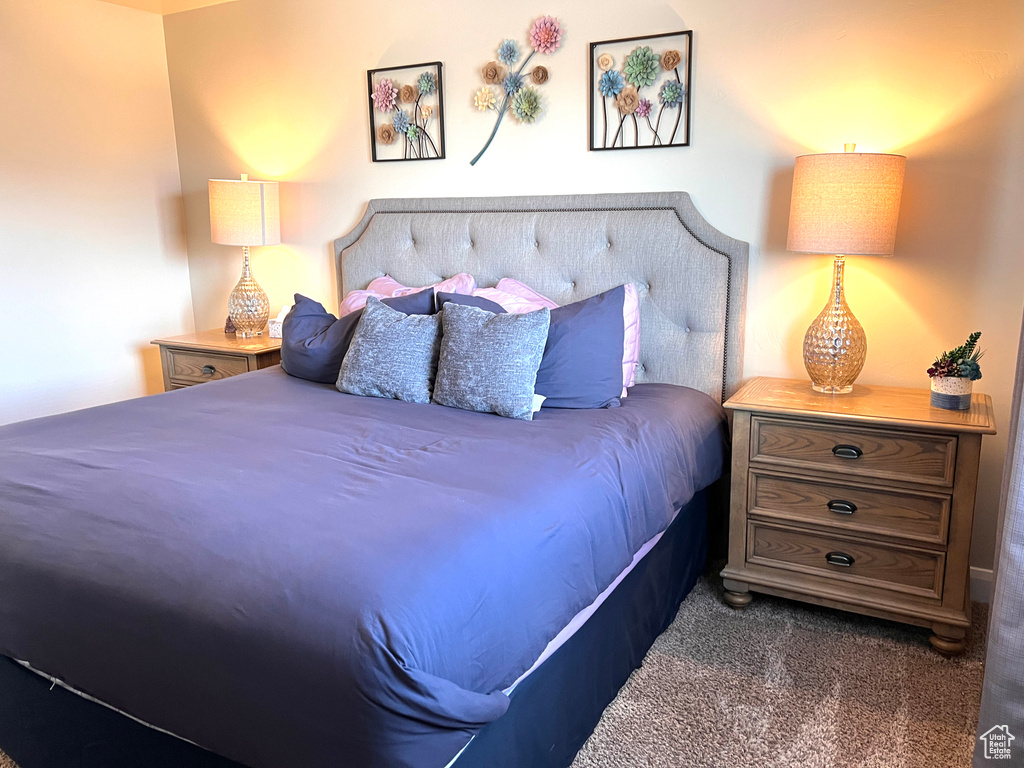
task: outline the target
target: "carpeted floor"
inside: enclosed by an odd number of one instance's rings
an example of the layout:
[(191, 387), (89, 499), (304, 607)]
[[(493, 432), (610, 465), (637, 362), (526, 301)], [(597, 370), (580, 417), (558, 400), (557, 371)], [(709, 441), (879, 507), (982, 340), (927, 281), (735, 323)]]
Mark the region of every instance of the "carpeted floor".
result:
[(987, 605), (975, 603), (969, 648), (959, 659), (944, 659), (930, 648), (925, 630), (758, 595), (747, 609), (737, 612), (722, 603), (720, 581), (704, 578), (685, 601), (674, 623), (659, 639), (612, 704), (573, 764), (573, 768), (652, 768), (770, 766), (774, 768), (960, 768), (970, 765), (981, 695)]
[[(948, 661), (929, 648), (927, 631), (757, 595), (746, 611), (736, 612), (722, 604), (718, 579), (706, 576), (685, 601), (675, 622), (661, 637), (611, 705), (572, 768), (761, 768), (936, 768), (969, 766), (982, 685), (986, 606), (975, 603), (974, 628), (966, 655)], [(17, 667), (0, 676), (0, 748), (20, 757), (18, 765), (0, 751), (0, 768), (142, 768), (229, 768), (235, 764), (139, 725), (58, 689), (49, 693), (47, 682)], [(41, 699), (60, 696), (60, 709), (30, 711), (22, 703)], [(70, 722), (85, 733), (69, 734)], [(63, 740), (76, 746), (57, 749)]]

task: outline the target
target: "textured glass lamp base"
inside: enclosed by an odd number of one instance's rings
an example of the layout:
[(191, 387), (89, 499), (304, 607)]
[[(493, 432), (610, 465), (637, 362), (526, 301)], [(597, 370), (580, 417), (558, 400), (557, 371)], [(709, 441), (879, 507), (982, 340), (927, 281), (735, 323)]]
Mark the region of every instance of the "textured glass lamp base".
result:
[(240, 279), (229, 296), (229, 316), (235, 327), (235, 336), (241, 338), (250, 338), (262, 335), (269, 319), (269, 298), (252, 276), (250, 267), (248, 247), (243, 246), (244, 262)]
[(853, 384), (860, 373), (866, 360), (867, 344), (866, 335), (861, 325), (850, 310), (845, 300), (843, 284), (844, 259), (837, 256), (834, 267), (832, 294), (828, 303), (808, 329), (803, 342), (803, 360), (814, 390), (830, 394), (847, 394), (853, 391)]
[(852, 384), (843, 386), (827, 385), (822, 385), (812, 382), (812, 388), (816, 391), (828, 394), (847, 394), (852, 392), (853, 388)]

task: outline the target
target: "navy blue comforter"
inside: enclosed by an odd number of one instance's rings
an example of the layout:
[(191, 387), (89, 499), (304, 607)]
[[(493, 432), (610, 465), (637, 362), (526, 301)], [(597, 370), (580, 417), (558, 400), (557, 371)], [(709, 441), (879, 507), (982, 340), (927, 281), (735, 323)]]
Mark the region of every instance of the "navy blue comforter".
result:
[(532, 423), (445, 408), (345, 395), (328, 386), (293, 379), (276, 368), (181, 391), (0, 427), (0, 653), (21, 659), (126, 712), (251, 766), (444, 766), (482, 725), (501, 716), (509, 703), (502, 691), (532, 664), (548, 642), (625, 568), (641, 545), (668, 525), (675, 509), (722, 474), (725, 445), (723, 411), (710, 397), (669, 385), (638, 385), (616, 410), (542, 411)]

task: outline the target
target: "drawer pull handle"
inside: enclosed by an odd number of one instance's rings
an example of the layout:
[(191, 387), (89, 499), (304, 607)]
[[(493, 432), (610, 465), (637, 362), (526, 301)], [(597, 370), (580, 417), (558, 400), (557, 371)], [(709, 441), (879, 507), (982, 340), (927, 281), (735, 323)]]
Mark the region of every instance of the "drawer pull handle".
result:
[(832, 452), (836, 457), (846, 459), (857, 459), (861, 457), (863, 452), (859, 447), (851, 445), (842, 444), (834, 446)]
[(857, 506), (853, 503), (848, 501), (836, 499), (827, 502), (827, 506), (829, 510), (835, 513), (847, 515), (853, 514), (857, 510)]
[(202, 375), (214, 375), (216, 372), (216, 368), (212, 365), (207, 364), (203, 366), (202, 371)]
[(845, 567), (852, 567), (855, 561), (853, 557), (847, 554), (840, 552), (834, 551), (826, 554), (825, 559), (830, 564)]

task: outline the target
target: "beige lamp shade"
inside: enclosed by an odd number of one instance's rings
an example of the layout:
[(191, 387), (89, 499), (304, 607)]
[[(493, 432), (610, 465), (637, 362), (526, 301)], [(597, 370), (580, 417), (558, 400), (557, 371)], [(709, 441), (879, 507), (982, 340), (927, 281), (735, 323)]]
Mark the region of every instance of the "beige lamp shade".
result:
[(906, 158), (900, 155), (849, 152), (806, 155), (796, 157), (787, 244), (787, 250), (810, 253), (854, 255), (893, 255), (897, 224), (904, 177)]
[(241, 246), (275, 245), (280, 243), (280, 225), (278, 182), (250, 181), (244, 180), (209, 180), (211, 238), (213, 243)]

